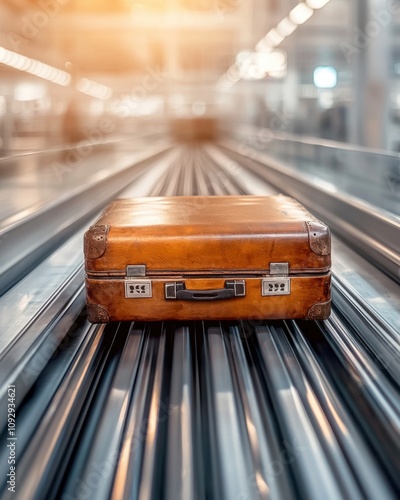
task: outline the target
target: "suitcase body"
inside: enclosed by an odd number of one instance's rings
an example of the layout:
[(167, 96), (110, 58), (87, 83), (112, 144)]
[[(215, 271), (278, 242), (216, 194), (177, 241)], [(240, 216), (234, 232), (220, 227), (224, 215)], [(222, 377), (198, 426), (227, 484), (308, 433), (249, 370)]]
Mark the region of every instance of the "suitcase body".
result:
[(85, 262), (88, 317), (91, 322), (213, 319), (218, 320), (253, 319), (327, 319), (331, 308), (331, 245), (329, 228), (315, 218), (293, 199), (280, 195), (268, 197), (248, 196), (215, 196), (121, 199), (111, 203), (85, 235)]

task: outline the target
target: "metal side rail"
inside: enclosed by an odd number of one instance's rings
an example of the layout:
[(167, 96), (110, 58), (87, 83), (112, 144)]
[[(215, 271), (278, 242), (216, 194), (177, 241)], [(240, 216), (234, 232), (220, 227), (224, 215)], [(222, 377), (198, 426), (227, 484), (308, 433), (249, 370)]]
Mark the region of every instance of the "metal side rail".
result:
[[(106, 327), (88, 325), (84, 314), (78, 314), (65, 338), (71, 341), (59, 344), (56, 354), (40, 366), (30, 388), (17, 400), (17, 494), (29, 499), (104, 499), (169, 498), (245, 500), (262, 499), (280, 500), (333, 498), (392, 499), (400, 497), (398, 371), (400, 298), (396, 283), (334, 238), (334, 314), (328, 322), (216, 322), (111, 324)], [(124, 196), (137, 196), (143, 192), (157, 194), (156, 189), (183, 189), (176, 194), (213, 194), (223, 189), (222, 180), (230, 177), (230, 191), (235, 183), (248, 193), (267, 194), (274, 190), (243, 167), (232, 180), (232, 161), (221, 162), (211, 147), (201, 151), (183, 150), (176, 163), (146, 174), (124, 192)], [(0, 388), (19, 373), (18, 363), (36, 346), (29, 343), (24, 328), (41, 315), (49, 314), (42, 326), (67, 310), (61, 300), (58, 314), (50, 313), (58, 294), (76, 267), (72, 258), (70, 270), (39, 296), (40, 304), (35, 304), (27, 282), (22, 281), (7, 293), (19, 290), (15, 308), (8, 317), (5, 305), (3, 324), (10, 322), (2, 357), (23, 342), (19, 358), (0, 382)], [(20, 321), (13, 334), (13, 317), (25, 299), (29, 305), (30, 316)], [(0, 477), (0, 499), (16, 497), (7, 488), (6, 477)], [(7, 467), (6, 448), (0, 448), (0, 469)], [(174, 178), (175, 166), (180, 166), (180, 177)], [(46, 336), (58, 335), (48, 327)]]
[(123, 162), (118, 165), (111, 165), (107, 173), (103, 175), (94, 175), (88, 182), (66, 195), (55, 201), (23, 214), (17, 221), (15, 216), (0, 223), (0, 252), (2, 256), (0, 264), (0, 294), (2, 294), (36, 264), (78, 229), (80, 225), (89, 220), (108, 201), (113, 198), (129, 184), (145, 173), (155, 158), (169, 163), (169, 156), (178, 154), (176, 150), (171, 151), (162, 159), (165, 148), (161, 150), (154, 150), (132, 156), (128, 162)]
[[(85, 299), (83, 283), (84, 279), (83, 260), (83, 235), (86, 228), (86, 224), (79, 231), (11, 289), (0, 297), (0, 404), (6, 404), (7, 385), (15, 385), (22, 401), (47, 363), (60, 349), (64, 349), (74, 337), (74, 326), (84, 307)], [(163, 176), (170, 167), (170, 163), (159, 161), (129, 187), (122, 192), (121, 196), (138, 196), (149, 193), (156, 179)], [(0, 429), (4, 428), (4, 415), (0, 415)], [(87, 314), (83, 310), (83, 318)]]
[[(57, 488), (79, 435), (79, 431), (93, 395), (93, 391), (109, 357), (113, 356), (113, 342), (119, 330), (110, 331), (107, 327), (90, 326), (86, 324), (78, 326), (77, 334), (81, 341), (60, 352), (58, 356), (48, 363), (43, 370), (40, 377), (32, 389), (33, 394), (39, 393), (39, 397), (28, 397), (22, 409), (18, 412), (20, 429), (17, 446), (21, 454), (18, 466), (20, 476), (17, 491), (21, 498), (55, 498), (54, 493)], [(5, 486), (0, 492), (1, 498), (13, 498), (13, 493)], [(0, 458), (1, 470), (7, 469), (4, 454)], [(46, 384), (46, 378), (52, 381), (52, 385)]]
[(396, 281), (400, 282), (400, 219), (361, 200), (338, 192), (334, 185), (320, 179), (316, 176), (301, 175), (284, 164), (263, 153), (247, 148), (245, 157), (242, 149), (236, 143), (225, 141), (220, 145), (228, 156), (279, 190), (296, 198), (324, 221), (336, 232), (351, 245), (385, 271)]
[[(364, 148), (360, 146), (323, 139), (292, 134), (282, 131), (250, 126), (239, 126), (234, 129), (234, 138), (242, 146), (244, 155), (247, 147), (266, 153), (296, 170), (300, 172), (317, 173), (320, 178), (337, 186), (340, 191), (364, 200), (375, 206), (396, 214), (400, 214), (400, 199), (398, 186), (400, 181), (399, 153), (387, 151)], [(226, 131), (225, 135), (232, 138), (232, 133)]]
[(4, 220), (15, 223), (53, 201), (91, 181), (107, 175), (109, 170), (115, 165), (118, 170), (126, 162), (134, 161), (136, 156), (145, 151), (167, 148), (169, 144), (150, 145), (138, 147), (134, 141), (117, 141), (89, 144), (83, 141), (81, 146), (72, 146), (29, 153), (6, 158), (0, 158), (0, 171), (2, 204), (0, 211), (0, 224), (4, 227)]
[[(383, 442), (379, 449), (380, 438), (370, 443), (377, 447), (376, 454), (385, 456), (384, 439), (388, 448), (385, 462), (394, 482), (396, 482), (396, 471), (400, 470), (400, 461), (395, 458), (400, 452), (400, 433), (398, 396), (400, 388), (400, 330), (400, 293), (398, 285), (346, 246), (337, 238), (333, 236), (333, 297), (334, 309), (340, 316), (341, 322), (336, 321), (333, 328), (336, 333), (343, 332), (356, 347), (354, 351), (360, 353), (364, 360), (369, 359), (369, 371), (374, 370), (374, 380), (380, 380), (380, 385), (374, 392), (370, 414), (376, 412), (375, 421), (384, 422), (380, 427), (380, 436)], [(226, 169), (230, 161), (225, 155), (212, 150), (213, 158)], [(259, 190), (259, 182), (247, 182), (249, 192), (253, 192), (255, 187)], [(376, 435), (372, 424), (368, 432), (369, 437)], [(330, 325), (332, 320), (328, 320), (324, 325)], [(395, 446), (390, 450), (390, 443)], [(330, 335), (330, 340), (335, 336)], [(390, 456), (393, 450), (394, 456)]]
[[(399, 328), (400, 322), (400, 297), (398, 285), (387, 276), (381, 273), (374, 265), (358, 255), (334, 235), (332, 239), (333, 271), (333, 292), (334, 302), (349, 322), (354, 327), (361, 340), (376, 357), (394, 381), (400, 381), (400, 350), (399, 346), (400, 338)], [(278, 192), (262, 182), (237, 165), (221, 151), (211, 146), (206, 146), (206, 151), (219, 166), (226, 171), (234, 171), (238, 182), (242, 183), (248, 194), (277, 194)]]

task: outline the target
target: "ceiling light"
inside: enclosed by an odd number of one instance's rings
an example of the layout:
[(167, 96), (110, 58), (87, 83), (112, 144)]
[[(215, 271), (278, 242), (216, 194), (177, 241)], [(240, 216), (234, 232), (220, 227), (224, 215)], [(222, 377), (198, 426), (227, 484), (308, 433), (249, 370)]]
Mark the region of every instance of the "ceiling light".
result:
[(85, 94), (103, 100), (108, 99), (113, 95), (112, 89), (107, 86), (85, 78), (80, 78), (76, 86), (77, 90)]
[(317, 88), (324, 89), (331, 89), (337, 86), (338, 77), (337, 72), (335, 68), (330, 66), (324, 67), (321, 66), (314, 69), (314, 83)]
[[(284, 18), (275, 28), (270, 30), (265, 37), (258, 42), (256, 46), (257, 54), (270, 53), (279, 45), (301, 25), (311, 18), (315, 10), (321, 8), (327, 4), (330, 0), (305, 0), (292, 9), (287, 17)], [(230, 86), (239, 81), (241, 77), (252, 79), (261, 78), (265, 76), (261, 76), (262, 71), (260, 69), (263, 65), (256, 62), (257, 58), (253, 56), (249, 60), (247, 53), (239, 54), (235, 63), (219, 81), (219, 85), (222, 89), (226, 80)], [(286, 60), (283, 68), (270, 71), (268, 74), (278, 77), (282, 77), (286, 72)], [(235, 77), (231, 74), (234, 69)]]
[(313, 9), (303, 2), (301, 3), (300, 3), (290, 12), (289, 17), (292, 22), (298, 25), (304, 24), (313, 14)]
[(229, 82), (237, 83), (240, 79), (241, 77), (241, 73), (240, 69), (238, 65), (234, 64), (228, 69), (227, 73), (227, 77)]
[(275, 29), (272, 29), (265, 37), (265, 41), (271, 43), (271, 45), (276, 46), (280, 44), (285, 38), (285, 36), (280, 33)]
[(250, 64), (243, 70), (242, 77), (246, 80), (258, 80), (264, 78), (266, 75), (265, 71), (257, 65), (255, 64)]
[(289, 36), (290, 35), (296, 30), (297, 26), (297, 25), (292, 22), (288, 17), (286, 17), (278, 24), (276, 30), (277, 28), (278, 33), (285, 37)]
[(330, 0), (306, 0), (307, 5), (311, 8), (314, 9), (319, 9), (325, 6)]
[[(20, 70), (54, 83), (65, 86), (70, 83), (71, 77), (69, 73), (50, 66), (37, 60), (30, 58), (4, 48), (0, 46), (0, 63), (4, 64), (14, 69)], [(52, 78), (51, 71), (54, 70), (55, 77)]]
[(237, 61), (237, 66), (239, 66), (241, 76), (245, 79), (254, 80), (263, 78), (270, 72), (279, 72), (286, 71), (287, 67), (287, 62), (286, 53), (280, 49), (268, 52), (260, 52), (246, 53), (246, 57), (245, 59), (243, 53), (238, 54)]
[(254, 53), (254, 60), (257, 65), (265, 72), (277, 71), (286, 70), (287, 64), (287, 60), (286, 53), (281, 50), (276, 50), (269, 53)]
[(15, 100), (20, 101), (31, 101), (43, 99), (46, 95), (46, 83), (35, 80), (36, 81), (22, 81), (17, 83), (14, 88), (14, 96)]
[(252, 56), (252, 52), (248, 51), (242, 51), (238, 53), (235, 60), (237, 65), (242, 65), (247, 63), (250, 62), (251, 56)]
[(272, 50), (272, 48), (268, 43), (265, 38), (263, 38), (258, 42), (256, 46), (256, 50), (260, 52), (268, 52)]

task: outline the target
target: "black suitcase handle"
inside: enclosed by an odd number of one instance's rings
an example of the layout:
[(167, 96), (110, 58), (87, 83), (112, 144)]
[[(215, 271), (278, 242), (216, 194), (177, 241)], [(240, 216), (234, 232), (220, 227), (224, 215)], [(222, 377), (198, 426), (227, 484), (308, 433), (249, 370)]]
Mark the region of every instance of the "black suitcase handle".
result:
[(245, 280), (235, 280), (231, 281), (226, 281), (224, 289), (196, 290), (187, 290), (184, 282), (165, 283), (165, 298), (168, 300), (204, 301), (213, 301), (236, 298), (237, 297), (245, 297)]

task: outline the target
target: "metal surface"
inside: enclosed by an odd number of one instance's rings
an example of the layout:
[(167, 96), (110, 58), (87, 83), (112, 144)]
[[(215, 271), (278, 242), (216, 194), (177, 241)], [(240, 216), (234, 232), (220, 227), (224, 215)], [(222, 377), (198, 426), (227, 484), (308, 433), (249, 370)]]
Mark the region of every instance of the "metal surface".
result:
[(377, 208), (362, 200), (338, 192), (334, 185), (328, 185), (321, 180), (318, 174), (308, 176), (295, 170), (263, 153), (247, 150), (250, 158), (243, 154), (240, 147), (236, 143), (223, 142), (229, 153), (229, 157), (241, 163), (262, 179), (266, 180), (275, 186), (281, 191), (296, 198), (331, 227), (336, 233), (341, 235), (351, 246), (356, 248), (362, 254), (373, 261), (393, 278), (400, 282), (400, 220), (395, 215)]
[[(400, 176), (398, 153), (364, 148), (358, 145), (340, 142), (292, 134), (279, 130), (274, 130), (249, 126), (235, 127), (234, 136), (237, 144), (245, 155), (251, 157), (253, 150), (263, 152), (293, 169), (304, 174), (310, 174), (317, 173), (321, 183), (363, 200), (373, 205), (396, 215), (400, 215), (400, 200), (398, 187)], [(226, 135), (233, 135), (228, 130)]]
[[(17, 498), (53, 499), (225, 499), (230, 500), (320, 498), (396, 499), (400, 493), (400, 386), (400, 292), (397, 284), (334, 237), (333, 315), (326, 322), (272, 321), (162, 323), (89, 325), (85, 317), (82, 272), (82, 229), (0, 298), (0, 410), (6, 409), (5, 392), (8, 384), (16, 384), (18, 453)], [(240, 175), (233, 174), (232, 160), (216, 147), (192, 147), (178, 149), (168, 165), (156, 165), (125, 191), (124, 196), (155, 194), (227, 194), (235, 185), (240, 192), (271, 193), (274, 189), (241, 166)], [(0, 498), (15, 498), (2, 475), (0, 482)], [(7, 470), (7, 458), (4, 446), (0, 450), (0, 471)], [(6, 436), (6, 413), (0, 414), (2, 444)]]
[(126, 268), (126, 276), (129, 277), (142, 277), (146, 276), (146, 265), (128, 265)]
[(289, 274), (290, 266), (288, 262), (283, 262), (279, 263), (270, 263), (270, 275), (279, 276), (286, 276)]
[(141, 280), (125, 279), (125, 297), (134, 299), (139, 298), (152, 297), (152, 280)]
[(273, 278), (267, 278), (262, 280), (262, 296), (290, 295), (291, 291), (291, 282), (290, 278), (278, 277)]
[[(57, 199), (31, 207), (0, 222), (0, 251), (2, 255), (0, 266), (0, 293), (4, 292), (17, 281), (46, 255), (48, 255), (54, 246), (63, 242), (83, 224), (88, 222), (107, 200), (111, 200), (126, 187), (127, 183), (141, 176), (149, 164), (147, 160), (157, 154), (166, 151), (164, 147), (148, 152), (130, 155), (126, 154), (116, 157), (106, 170), (98, 171), (87, 179), (85, 183), (76, 186), (72, 191), (62, 195)], [(18, 254), (14, 249), (19, 248)], [(86, 165), (81, 165), (82, 170)]]

